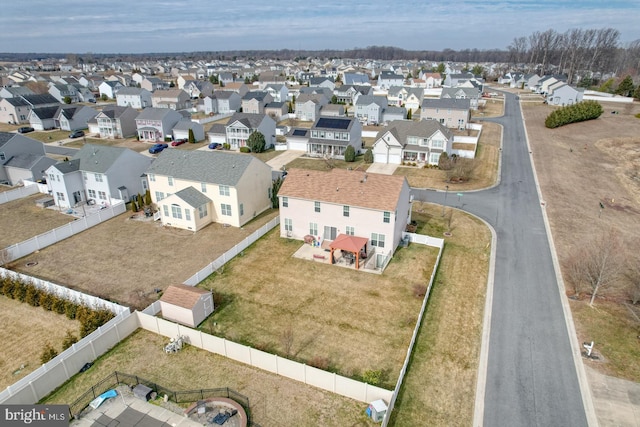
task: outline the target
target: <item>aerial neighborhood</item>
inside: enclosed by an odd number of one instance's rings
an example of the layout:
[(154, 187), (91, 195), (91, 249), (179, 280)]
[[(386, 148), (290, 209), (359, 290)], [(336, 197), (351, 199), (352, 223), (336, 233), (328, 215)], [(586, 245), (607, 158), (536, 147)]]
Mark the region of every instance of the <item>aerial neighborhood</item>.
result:
[[(431, 425), (410, 408), (434, 397), (446, 402), (429, 414), (464, 412), (460, 425), (469, 425), (482, 406), (475, 388), (496, 385), (482, 375), (497, 369), (482, 329), (492, 318), (483, 311), (491, 304), (493, 267), (498, 259), (505, 277), (529, 271), (519, 256), (505, 261), (508, 250), (536, 260), (542, 284), (547, 284), (546, 250), (521, 246), (546, 236), (548, 199), (542, 200), (538, 178), (526, 175), (530, 164), (592, 154), (597, 144), (571, 141), (546, 154), (519, 131), (531, 123), (538, 141), (565, 141), (566, 134), (540, 132), (545, 115), (588, 103), (602, 115), (601, 98), (620, 103), (603, 111), (609, 122), (637, 111), (631, 94), (600, 94), (576, 84), (561, 66), (525, 67), (521, 63), (302, 57), (293, 59), (195, 54), (170, 56), (98, 57), (80, 61), (78, 55), (0, 62), (0, 313), (17, 312), (9, 299), (25, 302), (63, 319), (34, 345), (38, 355), (0, 354), (0, 404), (65, 404), (73, 426), (115, 425), (125, 417), (164, 417), (161, 425), (385, 425)], [(500, 309), (527, 311), (512, 289), (495, 285)], [(532, 309), (543, 313), (548, 295), (569, 295), (561, 285), (529, 294)], [(599, 199), (599, 216), (637, 209), (616, 205), (617, 193)], [(506, 321), (496, 313), (496, 327), (522, 328), (490, 337), (521, 336), (530, 326)], [(496, 249), (496, 239), (518, 238)], [(540, 328), (551, 329), (541, 314)], [(79, 337), (70, 331), (81, 324)]]

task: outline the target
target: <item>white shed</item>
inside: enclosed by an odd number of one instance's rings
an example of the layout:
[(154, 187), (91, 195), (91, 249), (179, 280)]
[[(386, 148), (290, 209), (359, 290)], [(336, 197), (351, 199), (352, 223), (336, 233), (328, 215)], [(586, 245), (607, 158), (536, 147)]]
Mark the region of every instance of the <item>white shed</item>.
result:
[(191, 327), (195, 327), (199, 324), (214, 311), (213, 297), (211, 292), (196, 287), (181, 284), (177, 285), (172, 285), (167, 288), (160, 299), (163, 318)]

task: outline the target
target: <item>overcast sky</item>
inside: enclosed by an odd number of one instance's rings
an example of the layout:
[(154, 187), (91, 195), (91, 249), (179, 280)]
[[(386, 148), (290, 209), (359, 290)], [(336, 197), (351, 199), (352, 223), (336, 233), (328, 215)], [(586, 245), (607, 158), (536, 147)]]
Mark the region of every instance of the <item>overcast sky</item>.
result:
[(559, 32), (572, 28), (598, 28), (611, 27), (620, 31), (623, 44), (640, 38), (640, 0), (546, 0), (408, 1), (372, 0), (361, 2), (329, 0), (304, 2), (251, 0), (222, 2), (207, 0), (178, 1), (118, 0), (103, 1), (87, 0), (28, 0), (18, 1), (6, 0), (3, 4), (0, 16), (0, 52), (87, 53), (119, 53), (217, 51), (237, 49), (346, 49), (376, 45), (395, 46), (411, 50), (476, 49), (506, 49), (514, 38), (551, 28)]

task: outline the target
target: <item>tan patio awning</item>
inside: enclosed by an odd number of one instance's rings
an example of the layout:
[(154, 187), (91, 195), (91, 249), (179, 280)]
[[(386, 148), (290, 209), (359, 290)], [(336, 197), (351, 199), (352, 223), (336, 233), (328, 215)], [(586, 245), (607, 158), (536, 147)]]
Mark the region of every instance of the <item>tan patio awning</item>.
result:
[(355, 256), (355, 268), (359, 270), (360, 255), (363, 249), (365, 253), (363, 256), (366, 257), (366, 246), (368, 239), (366, 238), (343, 234), (340, 234), (331, 242), (330, 247), (331, 252), (330, 257), (331, 263), (334, 264), (334, 251), (339, 250), (353, 253)]

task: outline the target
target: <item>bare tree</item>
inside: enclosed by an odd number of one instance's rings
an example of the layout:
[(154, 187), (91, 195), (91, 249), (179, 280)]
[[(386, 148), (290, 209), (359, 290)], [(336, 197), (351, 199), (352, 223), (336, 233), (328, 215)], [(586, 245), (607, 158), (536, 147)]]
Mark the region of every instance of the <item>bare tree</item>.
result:
[(527, 50), (527, 37), (518, 37), (513, 39), (512, 43), (508, 46), (509, 54), (509, 60), (513, 65), (517, 65), (525, 61), (525, 57)]
[(630, 261), (627, 272), (625, 273), (628, 283), (629, 296), (633, 304), (637, 304), (640, 300), (640, 259), (635, 258)]
[(4, 266), (6, 264), (11, 261), (11, 256), (10, 252), (8, 248), (2, 248), (4, 249), (0, 249), (0, 267)]
[(617, 281), (622, 276), (624, 267), (623, 243), (619, 233), (612, 229), (607, 232), (596, 235), (576, 247), (567, 264), (567, 272), (576, 289), (585, 284), (591, 288), (591, 294), (590, 305), (592, 305), (599, 291)]

